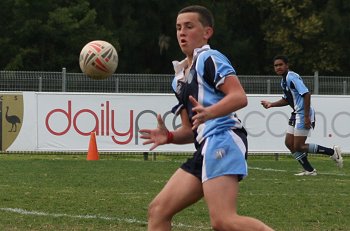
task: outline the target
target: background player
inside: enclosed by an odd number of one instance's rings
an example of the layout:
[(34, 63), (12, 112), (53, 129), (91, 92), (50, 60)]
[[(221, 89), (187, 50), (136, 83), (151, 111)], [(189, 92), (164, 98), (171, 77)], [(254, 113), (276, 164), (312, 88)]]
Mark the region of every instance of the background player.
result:
[(264, 100), (260, 101), (264, 108), (279, 107), (288, 105), (292, 107), (293, 111), (289, 120), (289, 124), (285, 139), (285, 144), (291, 152), (296, 160), (301, 164), (304, 170), (304, 171), (295, 175), (317, 175), (316, 169), (312, 167), (307, 157), (307, 153), (315, 153), (328, 155), (336, 162), (339, 167), (343, 167), (343, 159), (341, 155), (341, 151), (339, 147), (335, 146), (332, 148), (325, 147), (317, 144), (309, 143), (305, 143), (310, 130), (315, 127), (315, 112), (311, 104), (311, 95), (308, 89), (305, 85), (301, 77), (296, 73), (289, 70), (288, 62), (288, 58), (283, 55), (274, 56), (273, 63), (276, 74), (282, 77), (281, 82), (281, 86), (284, 93), (283, 98), (275, 102), (271, 102)]

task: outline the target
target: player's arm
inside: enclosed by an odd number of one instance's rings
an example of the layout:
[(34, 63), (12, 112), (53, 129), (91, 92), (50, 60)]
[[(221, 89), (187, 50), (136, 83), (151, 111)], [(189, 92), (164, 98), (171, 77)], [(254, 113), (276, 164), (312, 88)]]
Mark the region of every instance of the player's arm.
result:
[(181, 120), (182, 124), (179, 128), (170, 132), (174, 135), (173, 136), (171, 143), (178, 144), (182, 144), (193, 143), (194, 141), (194, 135), (192, 129), (192, 125), (190, 122), (187, 111), (184, 109), (182, 109), (180, 113)]
[(279, 100), (274, 102), (270, 102), (265, 100), (262, 100), (261, 103), (262, 106), (267, 109), (273, 107), (280, 107), (288, 105), (288, 101), (284, 98), (282, 98)]
[(197, 113), (192, 117), (193, 126), (192, 129), (195, 129), (201, 124), (208, 120), (219, 117), (225, 116), (246, 106), (248, 102), (245, 92), (238, 79), (237, 76), (232, 75), (225, 78), (224, 83), (219, 86), (218, 89), (226, 95), (218, 102), (208, 107), (204, 107), (196, 101), (194, 97), (190, 96), (190, 100), (193, 106), (193, 111)]
[(304, 120), (305, 128), (311, 128), (310, 114), (311, 94), (308, 92), (303, 95), (304, 101)]
[(157, 115), (157, 128), (153, 129), (140, 129), (140, 138), (145, 139), (143, 143), (144, 145), (149, 144), (153, 144), (150, 149), (151, 151), (160, 145), (171, 143), (182, 144), (190, 143), (194, 141), (194, 136), (191, 127), (186, 111), (184, 109), (180, 112), (182, 122), (182, 126), (174, 131), (169, 131), (166, 127), (162, 118), (161, 115)]
[(209, 111), (212, 116), (212, 118), (215, 118), (227, 115), (238, 110), (247, 106), (248, 102), (246, 94), (239, 80), (236, 75), (230, 75), (232, 76), (228, 76), (224, 79), (224, 83), (218, 86), (218, 89), (225, 94), (225, 97), (221, 99), (218, 103), (214, 104), (208, 108)]

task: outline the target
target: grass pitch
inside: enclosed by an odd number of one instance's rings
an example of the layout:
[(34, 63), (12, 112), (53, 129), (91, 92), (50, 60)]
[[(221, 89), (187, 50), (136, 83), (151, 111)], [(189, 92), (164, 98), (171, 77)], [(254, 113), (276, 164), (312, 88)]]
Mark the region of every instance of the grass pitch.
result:
[[(146, 230), (147, 224), (147, 205), (163, 186), (171, 175), (188, 156), (178, 156), (158, 155), (156, 161), (151, 160), (145, 161), (141, 155), (130, 156), (122, 155), (100, 155), (100, 161), (86, 161), (86, 155), (36, 155), (0, 154), (0, 230), (10, 231), (15, 230), (106, 230), (134, 231)], [(301, 169), (296, 161), (289, 156), (281, 156), (278, 161), (272, 156), (250, 156), (248, 160), (249, 170), (249, 176), (241, 182), (238, 210), (240, 214), (255, 217), (262, 220), (277, 230), (289, 231), (349, 230), (350, 224), (350, 166), (349, 157), (345, 158), (343, 169), (338, 169), (329, 158), (317, 156), (311, 156), (310, 161), (318, 171), (319, 175), (303, 177), (293, 175)], [(206, 206), (203, 200), (192, 206), (175, 216), (173, 230), (211, 230)]]

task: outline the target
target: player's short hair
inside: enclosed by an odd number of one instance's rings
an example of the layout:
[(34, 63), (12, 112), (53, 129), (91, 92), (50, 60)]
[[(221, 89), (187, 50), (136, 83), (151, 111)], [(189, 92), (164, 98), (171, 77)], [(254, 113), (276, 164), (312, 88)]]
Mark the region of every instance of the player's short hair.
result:
[(199, 15), (199, 20), (202, 24), (204, 26), (208, 26), (214, 28), (214, 18), (212, 12), (205, 7), (204, 6), (196, 5), (190, 5), (192, 6), (188, 6), (182, 9), (178, 12), (178, 15), (184, 13), (198, 13)]
[(277, 55), (273, 58), (273, 62), (275, 62), (277, 60), (281, 60), (286, 64), (288, 64), (288, 57), (285, 55)]

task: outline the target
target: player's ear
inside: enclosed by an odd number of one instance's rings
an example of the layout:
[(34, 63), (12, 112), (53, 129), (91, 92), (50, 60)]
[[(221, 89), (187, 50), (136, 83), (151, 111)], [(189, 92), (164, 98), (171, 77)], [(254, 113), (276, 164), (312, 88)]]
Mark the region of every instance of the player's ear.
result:
[(212, 37), (213, 33), (214, 32), (212, 27), (206, 27), (205, 30), (204, 37), (207, 41), (208, 40)]

